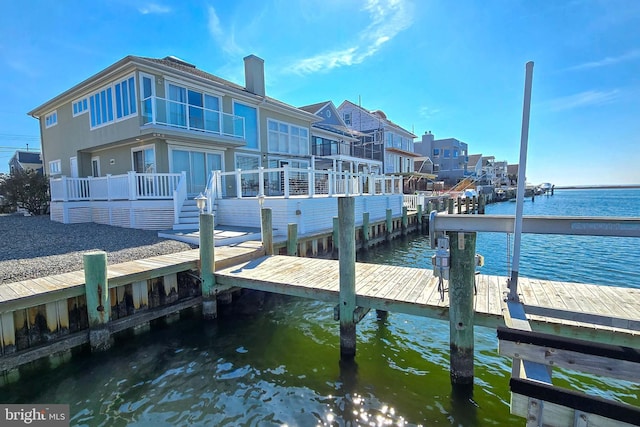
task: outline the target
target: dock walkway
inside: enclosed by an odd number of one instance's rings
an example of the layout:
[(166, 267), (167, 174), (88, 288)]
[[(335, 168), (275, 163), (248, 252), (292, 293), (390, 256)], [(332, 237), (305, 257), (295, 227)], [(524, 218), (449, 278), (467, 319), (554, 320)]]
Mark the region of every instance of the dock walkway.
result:
[[(530, 314), (531, 322), (542, 330), (553, 331), (564, 329), (572, 336), (602, 341), (640, 345), (640, 289), (626, 288), (520, 278), (519, 289), (522, 301)], [(240, 287), (314, 299), (334, 304), (339, 302), (339, 263), (334, 260), (280, 256), (260, 257), (240, 265), (216, 270), (216, 282), (218, 286)], [(437, 288), (438, 279), (434, 277), (431, 269), (412, 268), (362, 263), (356, 263), (356, 305), (360, 307), (448, 320), (448, 293), (442, 301)], [(507, 278), (493, 275), (476, 275), (477, 293), (474, 300), (475, 324), (493, 328), (504, 325), (503, 312)], [(614, 332), (607, 334), (598, 334), (604, 330)]]

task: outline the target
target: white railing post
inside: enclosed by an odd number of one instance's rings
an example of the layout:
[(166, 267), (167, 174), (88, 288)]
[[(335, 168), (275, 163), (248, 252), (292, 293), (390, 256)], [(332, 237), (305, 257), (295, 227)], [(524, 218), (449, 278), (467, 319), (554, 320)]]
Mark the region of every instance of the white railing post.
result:
[(327, 172), (328, 192), (328, 197), (332, 197), (334, 193), (334, 184), (335, 172), (328, 170)]
[(344, 172), (343, 175), (344, 196), (349, 196), (351, 193), (351, 173), (349, 172)]
[(315, 174), (314, 170), (310, 167), (308, 169), (308, 193), (309, 197), (313, 198), (315, 194)]
[(87, 187), (83, 193), (89, 193), (87, 194), (83, 194), (84, 197), (88, 196), (89, 200), (93, 201), (94, 194), (93, 182), (93, 177), (91, 176), (89, 176), (87, 182)]
[(359, 194), (362, 196), (364, 193), (364, 187), (365, 177), (364, 173), (358, 173), (358, 178)]
[(241, 169), (236, 169), (236, 176), (235, 174), (236, 182), (236, 197), (238, 198), (242, 198), (242, 190), (241, 183), (242, 185), (241, 173), (242, 175)]
[(107, 200), (111, 201), (112, 199), (111, 180), (111, 174), (107, 174), (106, 176), (107, 190)]
[(375, 175), (372, 173), (371, 173), (368, 180), (369, 184), (369, 194), (371, 195), (375, 195)]
[(67, 183), (67, 178), (66, 176), (62, 176), (61, 179), (62, 199), (65, 202), (69, 200), (69, 197)]
[(265, 195), (264, 188), (264, 167), (260, 166), (262, 167), (259, 167), (259, 192), (258, 196), (263, 196)]
[(223, 192), (222, 183), (222, 178), (221, 171), (216, 171), (215, 174), (216, 196), (218, 199), (222, 199)]
[(137, 200), (137, 175), (135, 171), (129, 171), (127, 172), (128, 178), (129, 191), (129, 195), (128, 199), (131, 200)]
[(404, 177), (400, 176), (398, 178), (398, 192), (399, 194), (403, 194), (404, 193), (403, 188), (403, 178)]
[(283, 165), (284, 194), (284, 198), (289, 198), (290, 194), (289, 177), (289, 164)]

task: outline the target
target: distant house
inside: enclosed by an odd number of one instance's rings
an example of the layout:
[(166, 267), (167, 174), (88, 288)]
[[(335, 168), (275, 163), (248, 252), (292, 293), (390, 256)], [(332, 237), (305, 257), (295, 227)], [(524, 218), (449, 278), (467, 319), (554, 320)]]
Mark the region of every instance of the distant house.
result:
[(343, 121), (348, 128), (360, 132), (359, 138), (363, 146), (372, 146), (372, 150), (382, 152), (383, 172), (387, 174), (401, 174), (414, 172), (414, 159), (421, 156), (414, 152), (414, 140), (417, 136), (388, 119), (385, 113), (379, 110), (370, 111), (346, 100), (337, 108)]
[(520, 165), (517, 164), (513, 165), (508, 165), (507, 168), (507, 173), (508, 185), (517, 185), (519, 172), (519, 166)]
[(18, 149), (9, 161), (9, 167), (10, 175), (19, 172), (25, 172), (29, 170), (33, 170), (41, 174), (43, 173), (43, 164), (40, 152), (24, 151)]
[(420, 156), (429, 156), (433, 163), (433, 173), (437, 174), (437, 179), (443, 181), (448, 185), (453, 185), (461, 179), (465, 177), (470, 173), (468, 169), (468, 145), (454, 138), (438, 139), (430, 132), (426, 132), (422, 137), (421, 141), (415, 143), (415, 150)]
[[(264, 61), (253, 55), (244, 58), (245, 85), (239, 85), (206, 72), (176, 57), (154, 58), (127, 56), (29, 112), (40, 124), (43, 158), (46, 173), (51, 177), (51, 219), (63, 222), (101, 222), (128, 227), (161, 229), (171, 227), (177, 220), (184, 201), (207, 190), (212, 170), (229, 171), (287, 166), (306, 169), (312, 165), (311, 134), (312, 124), (320, 120), (316, 115), (267, 96), (265, 92)], [(220, 187), (225, 196), (236, 194), (240, 185), (244, 194), (258, 194), (258, 173), (238, 179), (224, 179)], [(282, 191), (270, 186), (269, 191)]]
[(382, 145), (363, 142), (368, 138), (368, 134), (354, 130), (347, 126), (332, 101), (327, 101), (301, 107), (300, 109), (319, 116), (322, 120), (312, 124), (311, 131), (311, 137), (312, 153), (315, 157), (315, 169), (332, 169), (338, 171), (373, 173), (382, 174), (383, 156)]

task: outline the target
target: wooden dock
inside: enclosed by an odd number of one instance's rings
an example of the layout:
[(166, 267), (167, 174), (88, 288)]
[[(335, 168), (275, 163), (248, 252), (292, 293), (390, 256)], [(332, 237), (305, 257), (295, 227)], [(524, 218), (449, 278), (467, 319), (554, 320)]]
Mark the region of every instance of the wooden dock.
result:
[[(607, 343), (615, 343), (640, 347), (640, 289), (626, 288), (520, 278), (519, 287), (522, 301), (530, 315), (530, 320), (534, 328)], [(337, 305), (339, 297), (339, 262), (334, 260), (277, 256), (268, 256), (216, 271), (216, 286), (238, 287), (309, 298)], [(413, 268), (374, 264), (356, 263), (356, 305), (360, 307), (439, 319), (448, 320), (448, 292), (441, 301), (437, 286), (438, 280), (429, 269)], [(476, 275), (477, 293), (474, 298), (475, 324), (493, 328), (504, 325), (505, 298), (507, 277), (487, 275)], [(611, 333), (602, 334), (603, 330)]]

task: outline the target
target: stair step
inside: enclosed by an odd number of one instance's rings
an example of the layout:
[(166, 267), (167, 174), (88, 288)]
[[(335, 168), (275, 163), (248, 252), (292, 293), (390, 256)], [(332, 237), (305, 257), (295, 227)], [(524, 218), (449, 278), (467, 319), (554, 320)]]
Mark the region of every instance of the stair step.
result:
[(199, 212), (197, 211), (187, 211), (189, 212), (182, 211), (179, 217), (182, 218), (191, 218), (195, 217), (196, 219), (199, 215)]

